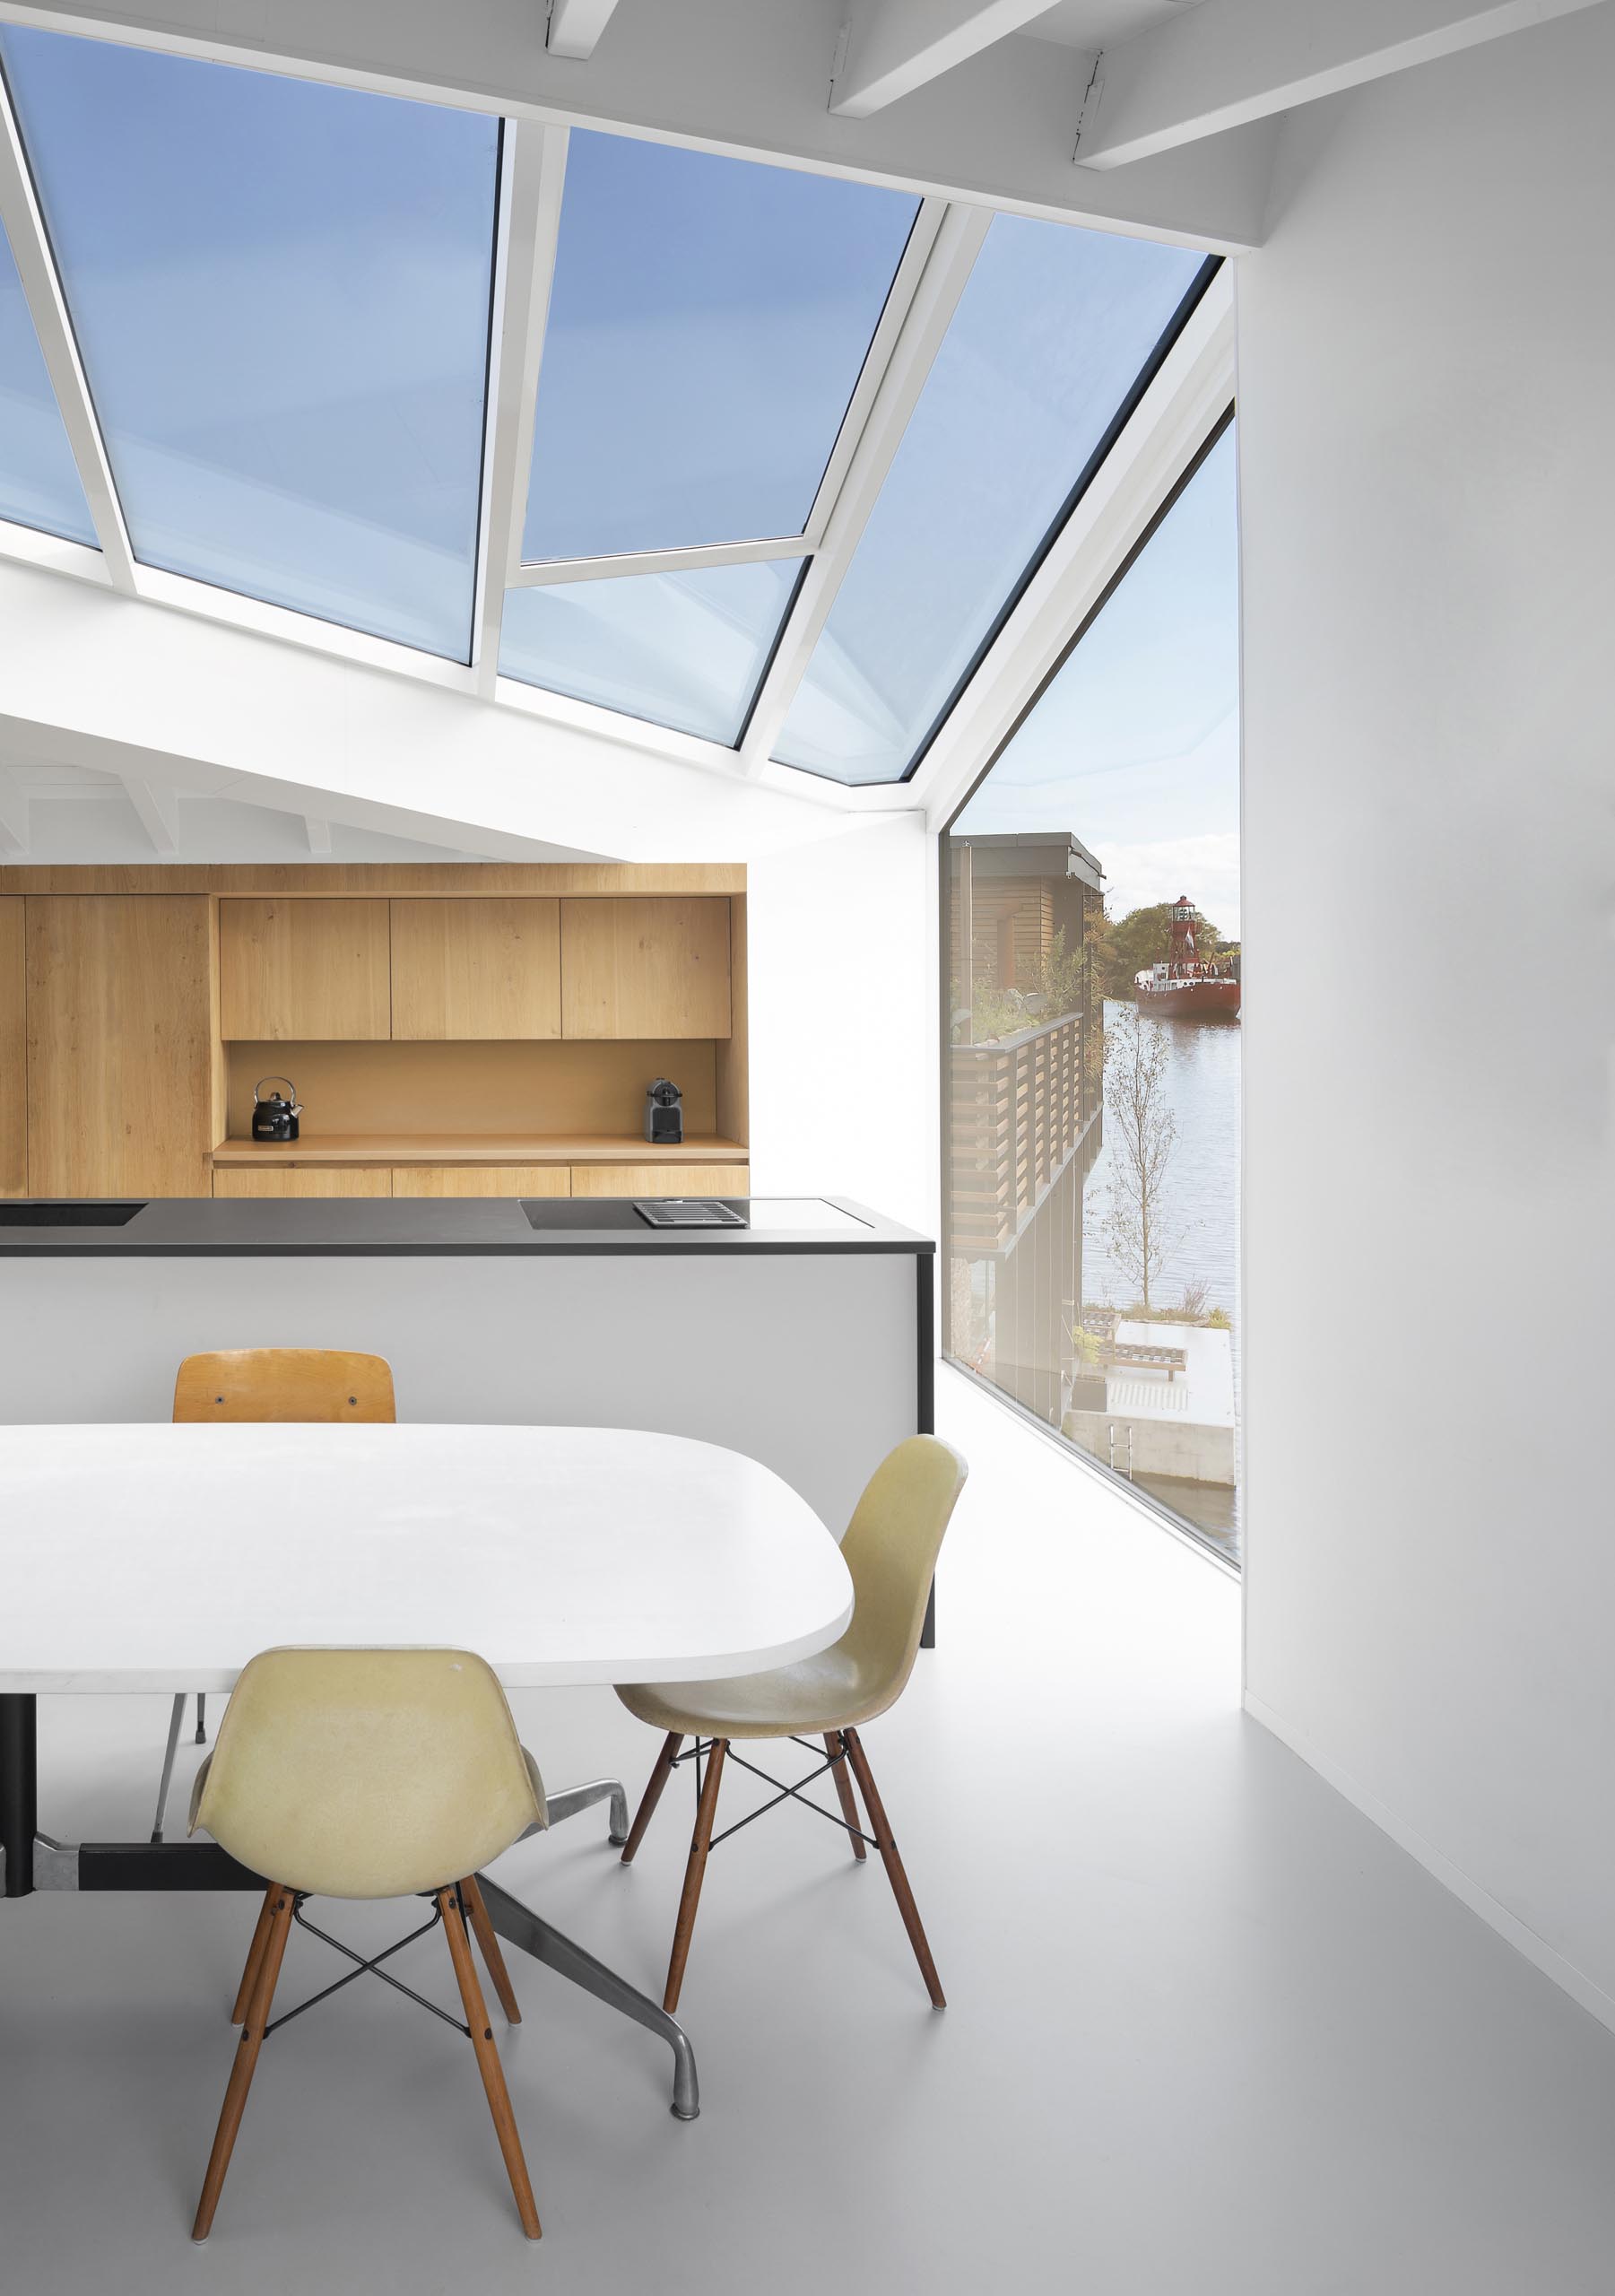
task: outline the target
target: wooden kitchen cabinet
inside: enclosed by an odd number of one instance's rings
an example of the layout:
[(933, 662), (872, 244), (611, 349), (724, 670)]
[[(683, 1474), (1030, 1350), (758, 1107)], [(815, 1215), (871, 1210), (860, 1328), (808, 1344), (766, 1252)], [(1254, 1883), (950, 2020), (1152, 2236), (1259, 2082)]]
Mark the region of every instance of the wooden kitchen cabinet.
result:
[(569, 1039), (726, 1039), (731, 1034), (730, 909), (726, 899), (650, 897), (647, 898), (563, 900), (560, 903), (562, 1034)]
[(386, 1039), (391, 1032), (389, 904), (385, 900), (224, 899), (220, 901), (220, 996), (221, 1035), (226, 1039), (256, 1042)]
[(750, 1178), (748, 1168), (735, 1165), (667, 1163), (604, 1164), (572, 1167), (572, 1193), (575, 1197), (742, 1196), (749, 1193)]
[(570, 1168), (565, 1165), (549, 1165), (395, 1166), (392, 1172), (392, 1194), (396, 1197), (440, 1199), (456, 1197), (567, 1197), (571, 1192)]
[(213, 1171), (213, 1192), (215, 1198), (254, 1199), (285, 1198), (357, 1198), (386, 1197), (392, 1194), (391, 1173), (387, 1168), (319, 1168), (280, 1166), (269, 1170), (220, 1166)]
[(24, 1196), (28, 1187), (26, 1074), (26, 940), (24, 902), (19, 898), (0, 898), (0, 1197)]
[(560, 901), (552, 898), (394, 900), (391, 905), (392, 1036), (403, 1039), (555, 1039), (561, 1034)]
[(207, 1154), (213, 1144), (212, 1023), (213, 947), (208, 899), (198, 896), (30, 897), (26, 900), (28, 1187), (34, 1196), (63, 1197), (197, 1196), (208, 1193)]

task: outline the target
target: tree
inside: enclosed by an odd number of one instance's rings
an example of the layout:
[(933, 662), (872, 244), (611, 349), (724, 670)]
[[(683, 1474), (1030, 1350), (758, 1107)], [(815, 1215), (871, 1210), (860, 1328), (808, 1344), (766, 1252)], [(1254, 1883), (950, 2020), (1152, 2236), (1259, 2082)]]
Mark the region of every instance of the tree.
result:
[(1105, 1083), (1106, 1136), (1114, 1170), (1101, 1224), (1112, 1257), (1139, 1290), (1145, 1315), (1150, 1311), (1150, 1291), (1178, 1237), (1165, 1217), (1165, 1180), (1177, 1140), (1176, 1121), (1165, 1098), (1168, 1045), (1160, 1023), (1143, 1020), (1135, 1006), (1127, 1005), (1106, 1029)]
[[(1103, 966), (1103, 994), (1112, 998), (1133, 997), (1134, 975), (1168, 954), (1172, 902), (1162, 902), (1134, 909), (1118, 920), (1108, 921), (1099, 947)], [(1207, 919), (1197, 917), (1195, 931), (1198, 955), (1202, 961), (1212, 961), (1229, 952), (1219, 929)]]

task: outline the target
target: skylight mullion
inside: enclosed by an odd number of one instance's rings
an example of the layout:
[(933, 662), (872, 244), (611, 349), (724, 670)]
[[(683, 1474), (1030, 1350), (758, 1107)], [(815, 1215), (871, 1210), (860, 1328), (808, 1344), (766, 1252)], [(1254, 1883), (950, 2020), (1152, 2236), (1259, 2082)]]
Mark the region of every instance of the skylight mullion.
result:
[(507, 586), (520, 579), (521, 537), (530, 477), (535, 403), (559, 230), (569, 131), (528, 121), (506, 120), (501, 184), (503, 256), (495, 314), (484, 469), (474, 657), (480, 694), (491, 700), (495, 692)]
[(645, 574), (690, 572), (706, 568), (764, 562), (780, 559), (800, 560), (804, 554), (803, 535), (793, 535), (588, 558), (553, 560), (520, 565), (510, 573), (510, 587), (536, 587)]
[(932, 196), (922, 203), (854, 391), (825, 468), (802, 538), (815, 549), (821, 544), (861, 439), (879, 402), (881, 387), (923, 281), (949, 208), (947, 200)]
[(821, 544), (807, 569), (788, 621), (754, 702), (740, 750), (745, 771), (753, 778), (763, 770), (901, 441), (993, 218), (988, 209), (943, 203), (945, 208), (900, 321), (829, 516)]
[(4, 75), (0, 73), (0, 214), (63, 422), (109, 578), (117, 589), (132, 596), (136, 590), (134, 557), (105, 448)]

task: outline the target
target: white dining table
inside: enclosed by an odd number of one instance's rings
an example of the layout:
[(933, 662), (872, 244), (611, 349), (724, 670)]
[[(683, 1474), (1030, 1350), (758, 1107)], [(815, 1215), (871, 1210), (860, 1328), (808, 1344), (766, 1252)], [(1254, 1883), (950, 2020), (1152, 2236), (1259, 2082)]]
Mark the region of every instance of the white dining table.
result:
[[(39, 1829), (35, 1700), (48, 1693), (227, 1692), (255, 1652), (284, 1644), (448, 1645), (478, 1650), (508, 1688), (725, 1677), (789, 1663), (836, 1640), (852, 1616), (852, 1584), (836, 1541), (800, 1496), (757, 1460), (707, 1442), (630, 1430), (487, 1425), (136, 1425), (0, 1427), (0, 1843), (7, 1899), (45, 1890), (260, 1888), (263, 1883), (210, 1842), (63, 1843)], [(699, 2097), (689, 2039), (661, 2008), (484, 1876), (494, 1926), (511, 1942), (665, 2038), (674, 2049), (674, 2113), (694, 2118)], [(551, 1822), (605, 1800), (616, 1839), (627, 1831), (621, 1783), (603, 1779), (549, 1796)]]

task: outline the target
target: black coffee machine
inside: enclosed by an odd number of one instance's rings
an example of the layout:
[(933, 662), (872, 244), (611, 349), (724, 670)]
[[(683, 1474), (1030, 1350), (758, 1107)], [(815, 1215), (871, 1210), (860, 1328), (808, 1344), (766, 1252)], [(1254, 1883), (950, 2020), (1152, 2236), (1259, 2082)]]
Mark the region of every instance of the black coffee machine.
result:
[(668, 1080), (660, 1079), (652, 1083), (647, 1090), (645, 1117), (645, 1137), (652, 1144), (680, 1145), (683, 1139), (681, 1089)]

